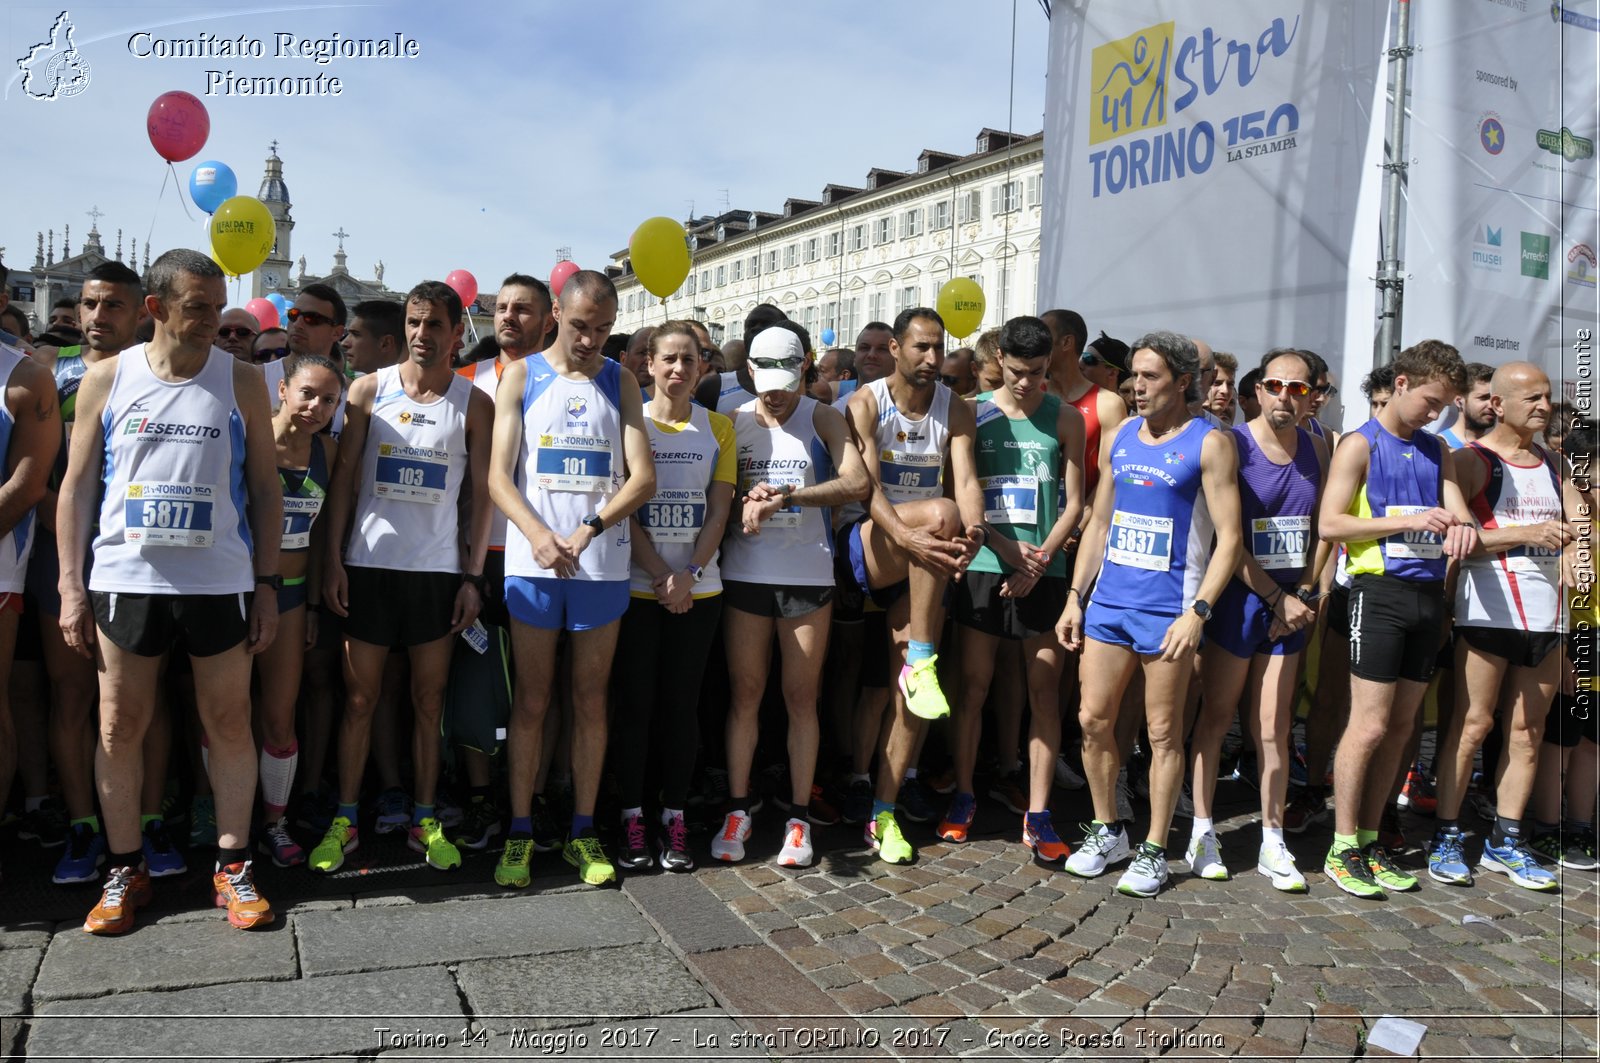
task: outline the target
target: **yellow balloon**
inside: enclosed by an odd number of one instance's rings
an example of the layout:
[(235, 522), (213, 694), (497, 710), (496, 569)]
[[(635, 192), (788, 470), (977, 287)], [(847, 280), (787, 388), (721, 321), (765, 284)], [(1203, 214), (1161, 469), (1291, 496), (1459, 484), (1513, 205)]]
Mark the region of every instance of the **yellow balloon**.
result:
[(671, 218), (657, 216), (649, 219), (639, 225), (630, 238), (629, 251), (632, 267), (642, 286), (653, 294), (664, 299), (677, 291), (689, 274), (691, 262), (683, 227)]
[(986, 306), (985, 296), (980, 286), (970, 278), (958, 277), (947, 282), (940, 288), (936, 303), (936, 309), (943, 320), (947, 331), (956, 338), (964, 338), (977, 329), (982, 322)]
[(227, 273), (236, 276), (251, 272), (259, 266), (271, 252), (276, 238), (274, 221), (268, 209), (256, 197), (234, 196), (220, 205), (211, 218), (209, 229), (212, 245), (212, 256)]

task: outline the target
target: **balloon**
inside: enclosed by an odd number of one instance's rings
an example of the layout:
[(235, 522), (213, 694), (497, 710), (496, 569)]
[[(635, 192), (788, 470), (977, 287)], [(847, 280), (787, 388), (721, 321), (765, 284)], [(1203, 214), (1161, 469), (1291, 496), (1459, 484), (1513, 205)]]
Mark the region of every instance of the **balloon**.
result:
[(213, 214), (221, 203), (237, 194), (237, 179), (231, 168), (218, 161), (206, 161), (197, 165), (190, 175), (189, 190), (193, 202), (208, 214)]
[(975, 281), (964, 277), (956, 277), (945, 283), (939, 290), (936, 302), (936, 309), (950, 334), (958, 338), (965, 338), (979, 327), (983, 319), (986, 303), (983, 291)]
[(171, 162), (183, 161), (196, 155), (206, 143), (210, 126), (207, 110), (200, 100), (187, 92), (173, 91), (162, 94), (154, 102), (147, 113), (147, 130), (150, 141), (159, 155)]
[(821, 341), (824, 346), (831, 346), (835, 343), (836, 337), (835, 329), (830, 328), (824, 328), (821, 334)]
[(271, 252), (276, 240), (275, 222), (265, 205), (253, 197), (235, 196), (222, 203), (213, 214), (209, 228), (211, 236), (213, 258), (233, 277), (254, 271)]
[(268, 294), (265, 298), (278, 312), (280, 324), (286, 319), (290, 304), (286, 297), (279, 293), (275, 292)]
[(281, 321), (278, 309), (275, 304), (268, 299), (258, 297), (248, 301), (244, 308), (255, 317), (262, 331), (281, 327)]
[(552, 269), (549, 280), (549, 286), (552, 296), (559, 297), (564, 285), (569, 277), (579, 271), (580, 267), (575, 263), (568, 260), (562, 260)]
[(629, 250), (632, 267), (642, 286), (653, 294), (664, 299), (677, 291), (687, 277), (691, 267), (691, 261), (682, 225), (670, 218), (658, 216), (648, 219), (639, 225), (630, 238)]
[(458, 269), (450, 272), (445, 279), (445, 283), (455, 291), (461, 299), (464, 309), (471, 307), (478, 295), (478, 284), (474, 276), (468, 270)]

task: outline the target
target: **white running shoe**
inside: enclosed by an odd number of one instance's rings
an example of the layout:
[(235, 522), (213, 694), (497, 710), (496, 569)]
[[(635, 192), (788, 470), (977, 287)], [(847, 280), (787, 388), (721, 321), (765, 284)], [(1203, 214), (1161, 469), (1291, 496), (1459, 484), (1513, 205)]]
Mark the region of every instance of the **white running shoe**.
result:
[(1143, 843), (1135, 853), (1129, 867), (1120, 878), (1116, 888), (1121, 894), (1148, 898), (1156, 896), (1168, 880), (1169, 870), (1165, 853)]
[(1190, 872), (1204, 879), (1215, 881), (1224, 881), (1230, 878), (1229, 872), (1220, 855), (1220, 842), (1214, 831), (1208, 831), (1203, 834), (1193, 837), (1186, 851), (1186, 859)]
[(776, 860), (780, 866), (791, 867), (808, 867), (813, 863), (814, 855), (809, 824), (805, 819), (790, 818), (785, 825), (785, 842)]
[(1108, 865), (1130, 858), (1131, 850), (1126, 833), (1120, 823), (1112, 825), (1096, 822), (1082, 825), (1085, 835), (1083, 840), (1066, 861), (1065, 867), (1068, 872), (1084, 877), (1093, 877), (1101, 875)]
[(751, 827), (749, 815), (739, 812), (731, 812), (726, 815), (723, 826), (712, 840), (710, 848), (713, 858), (725, 862), (741, 862), (745, 856), (745, 842), (751, 837)]
[(1306, 880), (1296, 866), (1293, 856), (1282, 842), (1263, 842), (1258, 855), (1258, 873), (1269, 878), (1274, 888), (1286, 892), (1306, 892), (1308, 888)]

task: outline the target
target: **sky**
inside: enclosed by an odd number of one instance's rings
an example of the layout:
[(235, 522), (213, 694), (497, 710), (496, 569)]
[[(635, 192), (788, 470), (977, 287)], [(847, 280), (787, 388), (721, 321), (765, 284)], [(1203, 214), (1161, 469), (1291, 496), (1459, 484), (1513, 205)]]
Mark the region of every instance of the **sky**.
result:
[[(380, 259), (391, 289), (467, 268), (487, 291), (513, 270), (547, 276), (563, 246), (580, 266), (602, 268), (646, 217), (714, 214), (725, 208), (778, 211), (787, 197), (818, 198), (824, 183), (861, 185), (869, 168), (911, 169), (924, 147), (967, 154), (985, 126), (1031, 132), (1042, 129), (1048, 24), (1037, 0), (854, 0), (634, 2), (409, 3), (264, 5), (73, 2), (66, 8), (89, 80), (78, 94), (43, 100), (29, 97), (17, 62), (49, 36), (63, 5), (8, 0), (0, 17), (0, 128), (10, 149), (0, 247), (13, 270), (33, 264), (36, 231), (54, 228), (58, 259), (65, 225), (79, 252), (96, 207), (106, 252), (114, 254), (117, 230), (158, 252), (178, 245), (206, 249), (205, 214), (186, 200), (189, 174), (200, 161), (219, 160), (235, 171), (241, 195), (258, 192), (270, 141), (276, 140), (293, 206), (292, 255), (305, 256), (312, 275), (329, 271), (341, 227), (352, 274), (367, 279)], [(174, 164), (176, 185), (147, 138), (144, 116), (157, 95), (183, 90), (200, 98), (211, 119), (210, 139), (194, 158)], [(412, 58), (278, 58), (279, 33), (305, 38), (405, 39), (419, 52)], [(291, 97), (229, 94), (228, 71), (240, 78), (337, 76), (341, 94)], [(144, 55), (173, 40), (193, 49), (202, 37), (259, 42), (264, 57)]]

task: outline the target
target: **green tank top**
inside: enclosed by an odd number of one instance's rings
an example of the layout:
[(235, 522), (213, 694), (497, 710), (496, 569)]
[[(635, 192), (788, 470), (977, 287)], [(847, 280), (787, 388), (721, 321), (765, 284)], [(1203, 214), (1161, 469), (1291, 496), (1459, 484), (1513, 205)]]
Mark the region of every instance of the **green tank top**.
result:
[[(1059, 516), (1059, 484), (1062, 468), (1062, 457), (1057, 431), (1061, 399), (1048, 393), (1030, 418), (1012, 420), (994, 403), (992, 391), (977, 396), (976, 469), (984, 499), (985, 519), (993, 533), (1037, 547), (1045, 541)], [(969, 567), (974, 571), (1004, 574), (1008, 571), (990, 547), (983, 546)], [(1066, 577), (1064, 555), (1058, 552), (1046, 570), (1049, 577)]]

